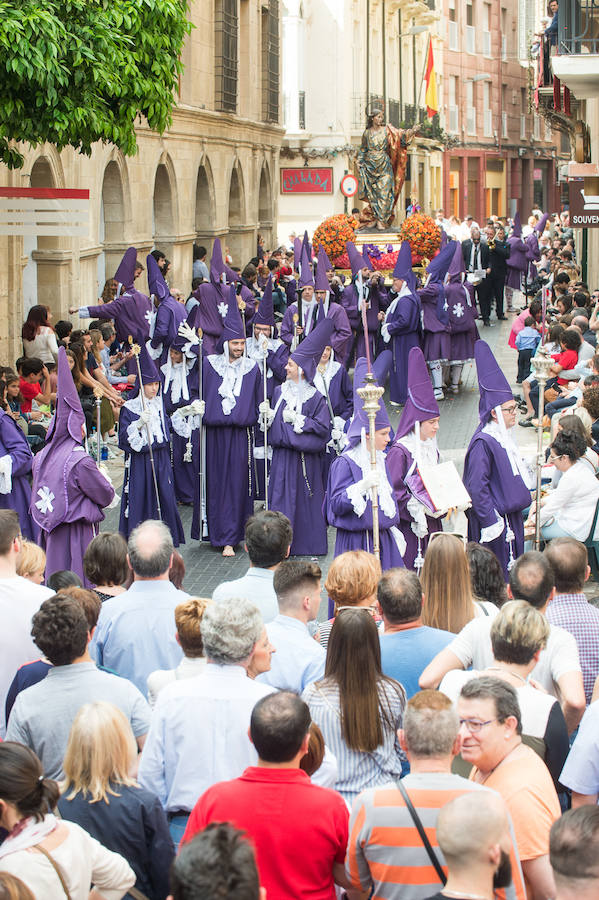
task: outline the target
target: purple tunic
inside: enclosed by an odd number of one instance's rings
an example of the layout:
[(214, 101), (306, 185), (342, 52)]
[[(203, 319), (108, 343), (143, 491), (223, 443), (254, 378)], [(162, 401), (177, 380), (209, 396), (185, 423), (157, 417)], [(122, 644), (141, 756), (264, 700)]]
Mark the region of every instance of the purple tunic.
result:
[(418, 291), (422, 309), (423, 336), (422, 351), (427, 362), (439, 361), (443, 362), (449, 360), (451, 349), (447, 312), (445, 308), (445, 296), (443, 284), (431, 281), (428, 285)]
[(121, 342), (127, 343), (130, 334), (136, 343), (145, 343), (149, 335), (149, 324), (152, 312), (150, 299), (133, 288), (114, 300), (106, 304), (87, 307), (89, 317), (93, 319), (110, 319), (114, 320), (117, 339)]
[[(333, 319), (334, 327), (331, 342), (337, 360), (344, 361), (348, 346), (348, 342), (351, 336), (351, 330), (346, 312), (338, 303), (329, 303), (327, 318)], [(293, 343), (294, 332), (293, 315), (297, 313), (297, 303), (293, 303), (287, 308), (281, 324), (280, 337), (289, 347)], [(318, 308), (314, 307), (314, 315), (317, 315)], [(311, 330), (317, 322), (313, 322)]]
[(31, 491), (28, 476), (31, 471), (33, 458), (27, 439), (12, 417), (0, 409), (0, 457), (9, 455), (12, 461), (11, 488), (9, 493), (0, 494), (0, 509), (14, 509), (18, 514), (22, 534), (28, 540), (38, 543), (40, 531), (38, 527), (31, 517), (30, 512)]
[(506, 240), (510, 247), (510, 255), (506, 261), (507, 271), (506, 285), (511, 288), (521, 290), (522, 275), (527, 271), (529, 263), (526, 253), (526, 246), (520, 236), (511, 236)]
[[(404, 404), (407, 397), (408, 358), (410, 350), (414, 347), (420, 346), (421, 314), (420, 302), (417, 294), (410, 292), (400, 296), (392, 312), (388, 310), (384, 327), (390, 336), (392, 355), (389, 389), (391, 402), (398, 404)], [(391, 303), (396, 295), (392, 297), (390, 291)]]
[[(185, 462), (184, 458), (187, 448), (187, 439), (178, 434), (171, 426), (171, 458), (176, 498), (179, 503), (193, 504), (194, 500), (198, 475), (199, 432), (196, 428), (191, 432), (192, 454), (192, 462)], [(176, 403), (172, 400), (172, 380), (164, 391), (165, 374), (161, 366), (160, 373), (163, 386), (163, 395), (165, 410), (171, 423), (173, 413), (177, 409), (187, 405), (199, 397), (197, 358), (187, 375), (187, 379), (189, 399), (180, 398)]]
[[(354, 365), (356, 360), (367, 355), (361, 313), (358, 308), (358, 295), (354, 281), (345, 287), (341, 296), (341, 303), (346, 312), (352, 332), (352, 340), (348, 349), (345, 363), (348, 368)], [(378, 283), (370, 287), (368, 299), (369, 306), (366, 314), (371, 361), (375, 358), (378, 331), (381, 324), (378, 319), (378, 314), (387, 308), (387, 293)]]
[[(159, 518), (154, 483), (147, 441), (140, 450), (134, 450), (130, 444), (127, 431), (129, 426), (140, 417), (125, 405), (121, 410), (119, 421), (119, 447), (125, 451), (125, 468), (121, 506), (119, 530), (126, 538), (137, 525), (146, 520)], [(163, 522), (169, 527), (175, 547), (185, 542), (184, 534), (176, 503), (169, 445), (170, 430), (168, 420), (163, 408), (161, 416), (163, 437), (163, 441), (152, 440), (152, 449)]]
[[(243, 376), (241, 388), (234, 407), (226, 416), (222, 406), (223, 397), (217, 392), (223, 381), (209, 357), (203, 360), (203, 388), (206, 407), (204, 418), (206, 447), (206, 505), (210, 543), (215, 547), (234, 546), (243, 541), (246, 521), (253, 512), (253, 500), (255, 488), (255, 472), (253, 454), (253, 427), (257, 421), (262, 386), (259, 367), (255, 364)], [(199, 537), (200, 527), (199, 488), (194, 508), (194, 519), (192, 527), (192, 537)]]
[(156, 316), (154, 331), (151, 341), (151, 347), (156, 349), (162, 345), (161, 355), (157, 364), (162, 365), (165, 361), (170, 347), (177, 336), (179, 326), (188, 316), (184, 305), (178, 302), (173, 297), (169, 296), (159, 304)]
[[(398, 441), (391, 446), (387, 453), (387, 467), (394, 494), (397, 504), (400, 518), (399, 527), (406, 541), (406, 550), (404, 554), (404, 563), (407, 568), (413, 569), (418, 549), (418, 539), (412, 530), (411, 525), (414, 520), (408, 511), (407, 504), (412, 495), (405, 483), (405, 479), (414, 462), (414, 458), (411, 452), (402, 444)], [(421, 552), (423, 557), (431, 534), (442, 530), (442, 519), (426, 516), (428, 534), (421, 539)]]
[[(346, 422), (351, 416), (353, 412), (353, 392), (351, 380), (345, 367), (336, 363), (338, 367), (332, 376), (328, 385), (328, 393), (334, 417), (339, 417)], [(327, 446), (326, 453), (322, 455), (323, 475), (323, 482), (326, 486), (330, 466), (337, 453), (334, 447)], [(321, 379), (317, 377), (315, 385), (321, 394), (324, 387)]]
[[(97, 532), (95, 525), (104, 519), (103, 508), (110, 504), (114, 496), (114, 490), (109, 482), (99, 471), (96, 464), (82, 447), (75, 447), (65, 468), (66, 481), (64, 487), (67, 496), (68, 508), (64, 521), (48, 532), (42, 531), (42, 541), (45, 546), (46, 556), (46, 577), (59, 570), (71, 570), (77, 573), (86, 587), (93, 587), (84, 576), (83, 557), (88, 545)], [(37, 495), (36, 490), (31, 502), (34, 502)], [(37, 484), (34, 480), (34, 491)]]
[[(282, 340), (276, 350), (269, 350), (267, 357), (267, 398), (271, 402), (275, 388), (284, 382), (286, 377), (286, 372), (285, 368), (289, 357), (289, 347)], [(255, 500), (265, 500), (264, 486), (265, 482), (264, 452), (264, 433), (258, 425), (254, 429), (254, 455), (256, 463), (256, 481)], [(260, 370), (260, 399), (264, 400), (264, 389), (261, 359), (257, 359), (257, 363)], [(254, 353), (249, 353), (252, 359), (256, 359)]]
[[(531, 495), (520, 474), (513, 474), (507, 453), (493, 437), (482, 432), (480, 425), (472, 438), (465, 457), (463, 482), (472, 499), (472, 506), (466, 513), (468, 520), (468, 535), (470, 540), (480, 541), (481, 529), (495, 524), (498, 515), (506, 519), (515, 535), (513, 554), (514, 560), (522, 554), (524, 545), (523, 530), (523, 510), (530, 505)], [(507, 580), (508, 572), (509, 548), (505, 530), (502, 535), (484, 545), (494, 552), (502, 565)]]
[[(335, 548), (335, 556), (347, 551), (360, 549), (372, 553), (373, 543), (372, 520), (372, 502), (370, 498), (366, 501), (366, 507), (362, 515), (358, 517), (347, 494), (347, 488), (361, 480), (363, 476), (362, 471), (356, 462), (345, 453), (333, 460), (330, 470), (325, 501), (326, 505), (326, 516), (328, 523), (337, 529)], [(381, 566), (383, 570), (395, 567), (404, 567), (404, 562), (394, 539), (389, 529), (399, 524), (399, 514), (389, 519), (379, 505), (379, 537)]]
[(445, 285), (445, 295), (448, 306), (450, 341), (450, 348), (449, 359), (450, 363), (461, 363), (474, 358), (474, 345), (479, 338), (479, 334), (476, 324), (476, 310), (474, 298), (474, 289), (470, 283), (461, 281), (461, 277), (459, 273), (450, 277), (449, 283)]
[[(270, 473), (270, 509), (281, 511), (290, 519), (293, 529), (292, 555), (307, 556), (326, 555), (328, 549), (326, 525), (323, 514), (325, 487), (322, 476), (321, 456), (330, 437), (330, 420), (325, 398), (316, 390), (313, 395), (302, 404), (301, 414), (306, 417), (302, 434), (297, 434), (293, 429), (293, 425), (283, 421), (283, 411), (286, 405), (283, 400), (279, 403), (274, 420), (269, 430), (269, 438), (273, 451)], [(282, 389), (277, 386), (273, 399), (276, 407)]]

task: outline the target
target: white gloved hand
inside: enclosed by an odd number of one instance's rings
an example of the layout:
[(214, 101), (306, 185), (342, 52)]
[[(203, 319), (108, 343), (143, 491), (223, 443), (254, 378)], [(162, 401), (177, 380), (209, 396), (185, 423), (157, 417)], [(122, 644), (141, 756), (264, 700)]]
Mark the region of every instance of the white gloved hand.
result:
[(194, 345), (199, 344), (199, 339), (195, 331), (191, 328), (185, 320), (179, 325), (178, 332), (178, 336), (183, 338), (191, 344)]
[(149, 409), (147, 408), (141, 410), (139, 417), (136, 423), (136, 427), (141, 431), (150, 421), (151, 414)]
[(259, 405), (259, 412), (264, 415), (268, 415), (271, 411), (270, 405), (268, 400), (263, 400)]
[(198, 399), (194, 399), (190, 405), (190, 412), (195, 415), (199, 415), (203, 416), (205, 412), (205, 401)]
[(258, 345), (260, 350), (264, 355), (268, 350), (268, 339), (266, 335), (262, 334), (258, 338)]
[(331, 437), (333, 441), (337, 442), (340, 441), (343, 435), (343, 432), (337, 428), (333, 428), (331, 433)]
[(365, 493), (374, 487), (378, 487), (380, 483), (380, 475), (378, 471), (374, 470), (368, 472), (366, 476), (356, 483), (361, 493)]
[(419, 513), (416, 517), (410, 526), (412, 531), (416, 536), (420, 538), (424, 538), (428, 533), (428, 528), (426, 520), (426, 517), (424, 513)]
[(283, 412), (283, 421), (290, 424), (294, 424), (296, 420), (297, 413), (292, 409), (285, 405)]

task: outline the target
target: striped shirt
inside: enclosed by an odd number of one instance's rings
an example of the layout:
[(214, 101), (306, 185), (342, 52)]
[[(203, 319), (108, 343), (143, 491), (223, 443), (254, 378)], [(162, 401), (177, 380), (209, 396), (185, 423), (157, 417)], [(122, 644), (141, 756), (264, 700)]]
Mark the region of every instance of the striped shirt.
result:
[(599, 609), (588, 601), (584, 593), (556, 593), (547, 608), (545, 615), (552, 626), (558, 626), (571, 634), (575, 639), (578, 647), (580, 662), (583, 674), (584, 686), (587, 705), (591, 702), (592, 694), (595, 680), (599, 674)]
[[(363, 890), (373, 889), (372, 900), (421, 900), (435, 894), (441, 887), (440, 883), (408, 810), (398, 789), (390, 785), (365, 791), (354, 801), (350, 822), (350, 834), (346, 859), (346, 871), (354, 887)], [(411, 773), (402, 780), (419, 815), (430, 842), (445, 869), (445, 862), (437, 841), (435, 828), (439, 811), (446, 803), (468, 791), (489, 789), (451, 773)], [(526, 895), (511, 822), (510, 829), (512, 841), (511, 857), (513, 883), (502, 895), (508, 900), (525, 900)]]
[(383, 701), (393, 724), (391, 728), (382, 721), (383, 741), (373, 752), (355, 751), (346, 744), (343, 734), (340, 711), (339, 691), (336, 685), (323, 681), (308, 685), (301, 697), (309, 706), (312, 720), (320, 727), (327, 746), (337, 759), (338, 777), (335, 788), (350, 805), (361, 791), (387, 783), (395, 777), (400, 777), (404, 755), (399, 745), (397, 730), (402, 727), (403, 712), (405, 704), (405, 692), (399, 683), (380, 682), (379, 689), (384, 697)]

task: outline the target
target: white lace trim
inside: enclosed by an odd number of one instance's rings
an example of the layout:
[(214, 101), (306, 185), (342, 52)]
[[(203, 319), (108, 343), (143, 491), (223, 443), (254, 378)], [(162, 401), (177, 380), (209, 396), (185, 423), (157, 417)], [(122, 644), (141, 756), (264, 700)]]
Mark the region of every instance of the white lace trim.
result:
[[(397, 513), (397, 509), (388, 477), (385, 462), (385, 454), (377, 449), (376, 456), (377, 463), (376, 468), (380, 478), (378, 489), (378, 496), (380, 508), (388, 518), (394, 518)], [(370, 452), (365, 429), (361, 428), (361, 442), (345, 452), (352, 461), (359, 466), (364, 479), (371, 471)], [(366, 508), (366, 503), (370, 496), (370, 490), (363, 492), (356, 492), (357, 485), (353, 484), (345, 490), (357, 516), (361, 518)]]
[[(256, 338), (253, 336), (246, 340), (246, 346), (247, 356), (251, 359), (255, 361), (259, 368), (261, 373), (263, 373), (264, 355)], [(276, 352), (284, 342), (277, 338), (268, 338), (268, 352)], [(267, 378), (272, 378), (273, 374), (271, 369), (267, 366)]]
[(499, 515), (495, 509), (494, 512), (498, 517), (496, 522), (492, 525), (481, 528), (480, 543), (489, 543), (500, 537), (504, 530), (505, 526), (504, 520)]
[(0, 472), (0, 494), (9, 494), (12, 489), (12, 471), (13, 461), (11, 455), (7, 454), (0, 458), (0, 462), (2, 465), (2, 469)]
[(404, 282), (400, 291), (396, 298), (392, 301), (387, 310), (385, 315), (385, 319), (381, 328), (381, 332), (383, 339), (387, 344), (391, 341), (391, 336), (388, 330), (389, 320), (395, 310), (400, 299), (405, 296), (411, 294), (411, 291), (407, 283)]
[[(164, 443), (166, 439), (166, 431), (163, 421), (163, 406), (162, 397), (159, 395), (151, 399), (145, 398), (145, 407), (150, 410), (150, 418), (148, 424), (152, 443)], [(148, 445), (148, 430), (145, 426), (140, 430), (137, 426), (137, 420), (130, 423), (127, 429), (127, 437), (133, 451), (138, 452)], [(142, 409), (141, 398), (139, 394), (124, 404), (127, 409), (140, 416)]]
[(419, 433), (420, 423), (416, 423), (415, 428), (397, 440), (397, 443), (400, 444), (408, 450), (418, 465), (437, 465), (440, 461), (440, 456), (436, 437), (431, 438), (424, 441), (416, 433), (416, 425)]
[(331, 349), (331, 355), (325, 367), (324, 373), (317, 368), (313, 384), (323, 396), (326, 396), (325, 383), (328, 390), (330, 386), (332, 379), (341, 368), (341, 364), (334, 360), (334, 353)]
[(189, 391), (187, 379), (187, 375), (192, 365), (190, 361), (185, 359), (180, 363), (173, 364), (169, 351), (165, 364), (161, 367), (164, 377), (163, 392), (166, 393), (172, 383), (170, 395), (171, 401), (175, 404), (182, 400), (189, 401)]
[(495, 439), (505, 451), (509, 460), (513, 475), (520, 475), (526, 486), (530, 489), (534, 486), (534, 478), (526, 462), (522, 457), (518, 447), (511, 433), (512, 429), (508, 430), (505, 425), (500, 406), (496, 406), (495, 410), (497, 421), (491, 420), (482, 428), (482, 432)]
[(235, 406), (241, 391), (244, 376), (255, 366), (255, 362), (247, 356), (243, 356), (231, 363), (229, 359), (228, 342), (224, 342), (222, 354), (207, 356), (208, 361), (215, 371), (223, 379), (217, 391), (222, 398), (221, 404), (224, 415), (230, 415)]
[(151, 344), (151, 338), (146, 343), (146, 348), (149, 355), (152, 359), (158, 359), (162, 353), (163, 345), (161, 342), (155, 349)]

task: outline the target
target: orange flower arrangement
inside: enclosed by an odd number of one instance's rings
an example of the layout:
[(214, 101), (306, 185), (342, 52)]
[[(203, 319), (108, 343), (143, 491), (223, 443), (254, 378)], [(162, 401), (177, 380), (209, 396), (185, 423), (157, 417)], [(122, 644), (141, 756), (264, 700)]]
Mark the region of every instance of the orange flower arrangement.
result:
[(314, 251), (316, 254), (321, 245), (332, 262), (345, 252), (347, 241), (355, 241), (355, 231), (359, 224), (357, 218), (344, 214), (338, 214), (327, 218), (316, 228), (313, 237), (313, 245)]
[(441, 229), (431, 217), (421, 213), (416, 213), (407, 217), (402, 224), (399, 234), (400, 240), (409, 242), (413, 255), (422, 258), (432, 259), (441, 246)]

